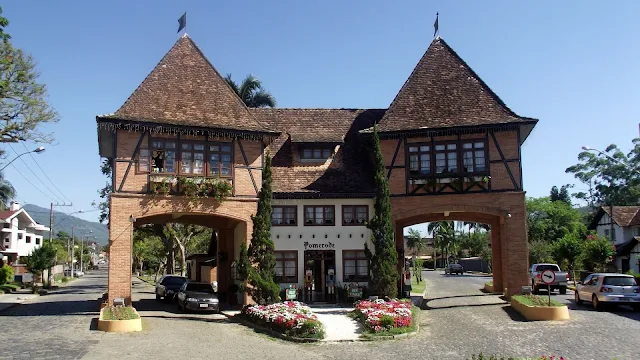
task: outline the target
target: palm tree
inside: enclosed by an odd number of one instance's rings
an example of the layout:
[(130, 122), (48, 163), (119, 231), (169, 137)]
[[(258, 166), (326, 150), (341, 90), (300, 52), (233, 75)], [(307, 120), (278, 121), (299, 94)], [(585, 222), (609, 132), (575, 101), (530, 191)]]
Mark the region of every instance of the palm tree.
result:
[(263, 89), (260, 81), (253, 75), (247, 75), (240, 85), (233, 81), (230, 74), (226, 75), (225, 80), (228, 84), (244, 103), (248, 107), (254, 108), (271, 107), (276, 107), (276, 100), (269, 92)]
[(15, 196), (16, 192), (14, 188), (8, 181), (4, 179), (4, 175), (0, 172), (0, 210), (4, 210), (8, 208), (8, 204)]
[(407, 247), (412, 250), (414, 255), (418, 255), (421, 251), (425, 249), (426, 245), (425, 239), (423, 238), (418, 230), (409, 227), (407, 238)]
[(453, 234), (454, 230), (454, 226), (453, 222), (446, 221), (430, 222), (428, 226), (428, 231), (432, 234), (435, 242), (434, 246), (438, 247), (442, 250), (441, 253), (446, 259), (448, 254), (447, 252), (452, 245), (455, 241), (455, 237)]

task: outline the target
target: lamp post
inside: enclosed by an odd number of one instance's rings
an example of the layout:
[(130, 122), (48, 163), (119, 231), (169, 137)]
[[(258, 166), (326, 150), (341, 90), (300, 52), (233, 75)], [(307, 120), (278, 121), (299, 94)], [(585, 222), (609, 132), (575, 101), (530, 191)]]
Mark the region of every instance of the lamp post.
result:
[(40, 153), (45, 151), (45, 148), (42, 146), (39, 147), (33, 150), (22, 153), (17, 156), (8, 163), (1, 168), (0, 171), (1, 172), (9, 165), (16, 160), (22, 156), (31, 153)]
[[(77, 229), (79, 230), (84, 228), (77, 226), (72, 226), (71, 243), (71, 248), (69, 245), (69, 240), (67, 244), (68, 246), (68, 252), (71, 256), (70, 267), (71, 271), (70, 276), (71, 274), (71, 278), (73, 278), (74, 272), (74, 267), (73, 262), (74, 256), (74, 251), (73, 251), (75, 244), (75, 235), (74, 230)], [(81, 213), (85, 211), (81, 210), (76, 212), (77, 213)], [(74, 214), (73, 212), (69, 215)]]

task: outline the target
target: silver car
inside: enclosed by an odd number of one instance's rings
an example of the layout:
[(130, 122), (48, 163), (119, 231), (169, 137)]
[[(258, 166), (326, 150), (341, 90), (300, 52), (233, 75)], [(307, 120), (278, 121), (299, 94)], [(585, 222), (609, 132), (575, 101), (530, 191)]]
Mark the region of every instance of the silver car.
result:
[(591, 302), (594, 309), (599, 310), (606, 304), (625, 305), (631, 305), (635, 311), (640, 310), (640, 287), (634, 277), (630, 275), (613, 273), (596, 273), (588, 275), (584, 280), (577, 283), (575, 294), (575, 300), (576, 304), (580, 304), (584, 301)]

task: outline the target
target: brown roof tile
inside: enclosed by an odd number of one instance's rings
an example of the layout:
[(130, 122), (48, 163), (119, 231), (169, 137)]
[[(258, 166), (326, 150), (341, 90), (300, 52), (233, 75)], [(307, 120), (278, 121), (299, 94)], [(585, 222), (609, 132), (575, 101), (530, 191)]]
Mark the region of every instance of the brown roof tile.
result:
[(269, 128), (288, 133), (292, 142), (297, 143), (315, 142), (324, 143), (342, 143), (347, 133), (352, 127), (355, 120), (373, 123), (381, 118), (384, 113), (385, 109), (329, 109), (259, 108), (254, 108), (249, 110), (258, 120)]
[(120, 108), (111, 117), (124, 120), (133, 120), (141, 122), (151, 122), (165, 124), (194, 126), (262, 132), (270, 131), (251, 115), (242, 101), (233, 91), (192, 40), (186, 35), (180, 38)]
[(0, 219), (4, 219), (3, 220), (7, 219), (13, 215), (17, 212), (18, 212), (18, 210), (14, 211), (8, 210), (4, 211), (0, 211)]
[[(640, 206), (613, 206), (613, 218), (615, 222), (620, 226), (633, 226), (640, 225)], [(610, 215), (610, 206), (603, 206), (602, 209), (608, 215)]]
[(474, 72), (443, 39), (437, 37), (431, 44), (395, 98), (379, 124), (379, 132), (386, 132), (432, 128), (440, 128), (462, 126), (473, 126), (491, 124), (516, 123), (526, 121), (538, 121), (534, 119), (521, 117), (508, 108), (505, 104)]
[[(370, 127), (383, 115), (385, 110), (375, 109), (364, 110), (348, 109), (250, 109), (256, 118), (273, 128), (282, 132), (281, 136), (270, 144), (269, 151), (273, 157), (273, 189), (275, 197), (285, 197), (295, 194), (302, 196), (309, 196), (333, 194), (342, 194), (342, 196), (370, 196), (374, 191), (373, 178), (370, 155), (365, 144), (368, 138), (357, 134), (360, 130)], [(299, 142), (321, 142), (340, 143), (339, 149), (330, 166), (293, 166), (293, 147), (296, 139)]]

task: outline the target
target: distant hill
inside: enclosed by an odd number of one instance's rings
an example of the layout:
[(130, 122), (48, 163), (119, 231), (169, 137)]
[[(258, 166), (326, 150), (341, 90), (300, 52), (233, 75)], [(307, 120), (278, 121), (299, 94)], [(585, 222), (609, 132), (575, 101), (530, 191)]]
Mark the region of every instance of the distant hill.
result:
[[(53, 229), (54, 233), (61, 231), (71, 234), (72, 227), (83, 228), (83, 230), (77, 230), (76, 234), (85, 234), (92, 230), (91, 236), (95, 236), (98, 243), (105, 246), (108, 242), (109, 234), (107, 226), (98, 222), (94, 222), (88, 221), (54, 210), (54, 227)], [(26, 204), (23, 207), (35, 221), (48, 227), (49, 225), (50, 210), (33, 204)], [(47, 231), (45, 239), (49, 236)]]

